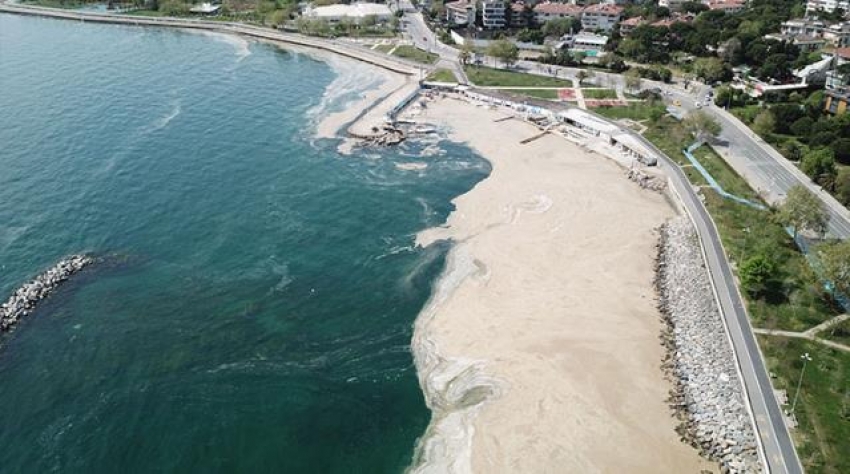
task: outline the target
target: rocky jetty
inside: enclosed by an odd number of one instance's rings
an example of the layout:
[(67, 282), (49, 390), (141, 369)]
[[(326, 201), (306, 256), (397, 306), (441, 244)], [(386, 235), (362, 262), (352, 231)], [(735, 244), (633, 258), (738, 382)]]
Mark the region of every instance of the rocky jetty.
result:
[(745, 402), (742, 385), (737, 372), (735, 358), (714, 296), (696, 232), (687, 217), (679, 217), (662, 226), (657, 264), (656, 287), (659, 294), (659, 307), (667, 324), (661, 339), (668, 350), (662, 366), (675, 384), (669, 401), (680, 422), (677, 432), (707, 458), (719, 463), (723, 472), (736, 473), (751, 473), (762, 472), (754, 428)]
[(73, 255), (60, 261), (53, 267), (43, 273), (30, 282), (24, 284), (4, 303), (0, 307), (0, 332), (10, 331), (18, 321), (32, 312), (35, 308), (38, 302), (45, 298), (72, 275), (78, 272), (95, 261), (90, 257), (85, 255)]

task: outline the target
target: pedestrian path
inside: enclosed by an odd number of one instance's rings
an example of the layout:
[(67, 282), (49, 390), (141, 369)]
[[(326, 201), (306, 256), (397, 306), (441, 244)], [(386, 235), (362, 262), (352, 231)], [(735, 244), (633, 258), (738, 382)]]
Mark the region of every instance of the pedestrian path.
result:
[(841, 351), (850, 353), (850, 346), (825, 339), (817, 337), (816, 334), (826, 329), (847, 319), (849, 315), (843, 314), (827, 321), (804, 332), (797, 332), (771, 329), (753, 328), (753, 332), (757, 334), (772, 336), (804, 339), (819, 343), (831, 348)]

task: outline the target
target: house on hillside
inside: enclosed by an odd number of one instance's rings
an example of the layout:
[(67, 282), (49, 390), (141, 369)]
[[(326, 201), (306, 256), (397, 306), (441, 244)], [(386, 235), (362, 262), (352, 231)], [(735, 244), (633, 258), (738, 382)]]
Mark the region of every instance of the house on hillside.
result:
[(505, 13), (507, 5), (507, 2), (503, 0), (481, 0), (482, 16), (482, 23), (484, 28), (489, 29), (498, 29), (506, 27), (506, 17)]
[(595, 4), (583, 8), (581, 20), (583, 29), (590, 30), (596, 30), (611, 31), (620, 20), (624, 10), (622, 6), (607, 4)]
[(582, 15), (582, 7), (576, 5), (564, 3), (556, 3), (546, 1), (548, 2), (539, 3), (533, 7), (534, 16), (537, 23), (541, 25), (548, 21), (553, 19), (570, 17), (577, 19), (581, 19)]
[(474, 23), (476, 12), (476, 7), (475, 2), (471, 2), (467, 0), (461, 0), (457, 1), (445, 3), (446, 22), (452, 25), (470, 25)]

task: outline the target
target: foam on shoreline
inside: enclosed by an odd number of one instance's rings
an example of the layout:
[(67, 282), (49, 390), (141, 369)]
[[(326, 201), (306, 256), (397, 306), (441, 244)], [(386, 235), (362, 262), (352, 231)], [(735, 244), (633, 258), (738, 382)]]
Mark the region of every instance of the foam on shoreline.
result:
[(431, 331), (431, 324), (443, 305), (466, 278), (487, 278), (463, 244), (458, 244), (449, 251), (445, 270), (435, 284), (432, 296), (415, 321), (411, 346), (418, 375), (427, 405), (432, 412), (432, 419), (426, 431), (419, 440), (415, 449), (412, 465), (408, 472), (417, 474), (472, 473), (472, 440), (475, 430), (472, 422), (483, 403), (500, 395), (504, 382), (486, 375), (483, 369), (485, 361), (448, 356), (441, 353), (437, 343)]

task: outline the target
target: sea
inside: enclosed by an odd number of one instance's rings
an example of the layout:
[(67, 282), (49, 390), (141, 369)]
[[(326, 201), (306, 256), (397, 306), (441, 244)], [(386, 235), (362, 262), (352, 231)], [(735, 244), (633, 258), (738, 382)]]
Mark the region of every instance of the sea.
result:
[(0, 14), (0, 301), (66, 255), (87, 252), (100, 260), (48, 297), (13, 332), (0, 336), (0, 473), (400, 473), (406, 469), (431, 417), (418, 382), (410, 347), (413, 324), (444, 267), (449, 241), (416, 249), (415, 233), (444, 223), (455, 199), (488, 175), (489, 164), (466, 147), (440, 139), (409, 142), (398, 148), (357, 149), (351, 156), (337, 153), (338, 140), (315, 139), (316, 122), (374, 85), (374, 70), (355, 63), (336, 70), (315, 58), (228, 36), (163, 29), (95, 24)]

